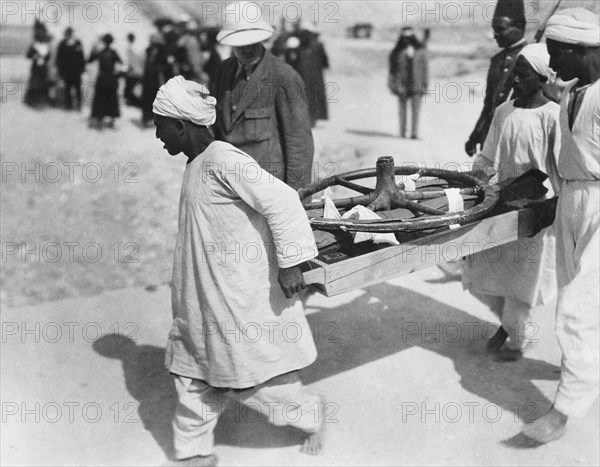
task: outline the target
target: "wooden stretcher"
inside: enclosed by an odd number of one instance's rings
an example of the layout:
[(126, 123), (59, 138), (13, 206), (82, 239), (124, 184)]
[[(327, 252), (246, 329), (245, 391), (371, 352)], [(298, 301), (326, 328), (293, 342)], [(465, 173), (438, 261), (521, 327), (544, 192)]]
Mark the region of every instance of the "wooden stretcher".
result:
[(329, 297), (362, 288), (423, 269), (509, 243), (528, 236), (535, 232), (537, 221), (537, 213), (533, 208), (517, 207), (510, 210), (460, 226), (446, 227), (435, 231), (404, 233), (397, 236), (401, 244), (397, 246), (368, 244), (319, 254), (317, 258), (308, 262), (303, 273), (305, 281), (321, 293)]

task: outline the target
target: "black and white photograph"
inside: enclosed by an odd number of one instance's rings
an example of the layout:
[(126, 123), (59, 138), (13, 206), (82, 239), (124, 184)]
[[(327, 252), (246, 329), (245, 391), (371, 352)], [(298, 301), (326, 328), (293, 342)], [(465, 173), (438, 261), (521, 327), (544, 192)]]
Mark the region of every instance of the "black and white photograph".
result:
[(0, 0), (0, 466), (599, 466), (600, 462), (600, 7), (599, 0), (171, 0)]

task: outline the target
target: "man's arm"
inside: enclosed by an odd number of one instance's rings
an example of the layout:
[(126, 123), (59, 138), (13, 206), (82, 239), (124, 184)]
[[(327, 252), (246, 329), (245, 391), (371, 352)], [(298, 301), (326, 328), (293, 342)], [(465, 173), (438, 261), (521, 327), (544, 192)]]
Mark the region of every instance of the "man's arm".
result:
[(276, 259), (279, 270), (279, 283), (284, 293), (288, 298), (306, 287), (299, 265), (317, 256), (318, 252), (313, 233), (305, 211), (297, 194), (293, 189), (280, 180), (271, 176), (252, 159), (236, 151), (226, 153), (226, 164), (216, 165), (218, 169), (224, 166), (234, 166), (243, 172), (245, 176), (240, 176), (234, 171), (222, 171), (219, 175), (240, 198), (249, 206), (265, 218), (272, 234)]
[(494, 61), (492, 58), (486, 81), (486, 91), (484, 99), (484, 106), (474, 129), (465, 145), (465, 152), (471, 157), (477, 153), (477, 145), (483, 146), (485, 139), (490, 127), (491, 121), (493, 117), (493, 88), (491, 76), (492, 67), (494, 66)]

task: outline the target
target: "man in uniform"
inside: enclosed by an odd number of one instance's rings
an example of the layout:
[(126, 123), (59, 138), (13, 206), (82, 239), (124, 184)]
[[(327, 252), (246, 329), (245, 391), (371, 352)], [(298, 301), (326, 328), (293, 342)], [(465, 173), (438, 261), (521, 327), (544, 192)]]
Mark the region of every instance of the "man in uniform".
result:
[(558, 162), (558, 171), (562, 182), (555, 222), (558, 293), (556, 316), (556, 334), (562, 353), (561, 376), (553, 404), (547, 414), (524, 428), (523, 434), (538, 443), (547, 443), (564, 435), (568, 419), (584, 416), (598, 397), (600, 371), (598, 342), (600, 297), (599, 293), (600, 243), (600, 136), (598, 130), (600, 126), (600, 19), (590, 11), (580, 8), (562, 10), (548, 20), (546, 32), (550, 64), (562, 81), (572, 81), (563, 93), (560, 118), (562, 144)]
[(471, 157), (476, 154), (478, 145), (482, 148), (488, 133), (494, 113), (497, 107), (508, 99), (514, 78), (513, 69), (518, 55), (526, 44), (524, 33), (526, 22), (523, 0), (499, 0), (494, 15), (492, 25), (496, 42), (503, 50), (493, 57), (488, 71), (483, 109), (474, 129), (465, 145), (465, 151)]
[(262, 43), (273, 35), (274, 28), (263, 20), (257, 5), (249, 2), (236, 2), (227, 6), (224, 14), (225, 22), (217, 37), (220, 44), (233, 47), (233, 56), (221, 63), (215, 85), (215, 93), (217, 100), (217, 119), (215, 128), (216, 139), (228, 142), (250, 155), (266, 170), (296, 190), (310, 183), (314, 149), (310, 118), (304, 84), (301, 77), (293, 69), (266, 50)]

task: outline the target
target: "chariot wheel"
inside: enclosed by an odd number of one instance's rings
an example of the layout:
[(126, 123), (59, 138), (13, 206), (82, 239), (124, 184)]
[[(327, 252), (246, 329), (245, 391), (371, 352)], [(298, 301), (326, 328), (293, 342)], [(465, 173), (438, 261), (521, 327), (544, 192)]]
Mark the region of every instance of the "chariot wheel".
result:
[[(364, 169), (333, 176), (312, 184), (298, 191), (313, 228), (319, 230), (341, 230), (351, 232), (407, 232), (434, 229), (455, 224), (464, 224), (485, 216), (495, 207), (499, 200), (498, 189), (467, 173), (414, 166), (394, 166), (394, 159), (390, 156), (379, 158), (375, 169)], [(332, 200), (338, 210), (347, 211), (358, 204), (364, 206), (380, 215), (382, 219), (373, 220), (341, 219), (327, 219), (317, 214), (324, 208), (324, 201), (310, 201), (314, 195), (332, 186), (340, 186), (359, 193), (357, 196)], [(456, 188), (463, 199), (470, 199), (472, 206), (459, 212), (450, 212), (442, 200), (447, 199), (447, 188)], [(417, 182), (415, 191), (407, 190), (406, 183), (397, 183), (396, 176), (418, 176), (421, 180)], [(375, 189), (354, 182), (357, 180), (376, 177)], [(401, 211), (412, 213), (410, 217), (399, 218), (393, 214)]]

